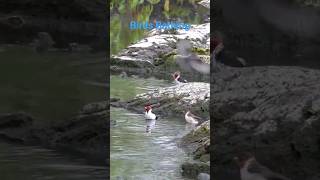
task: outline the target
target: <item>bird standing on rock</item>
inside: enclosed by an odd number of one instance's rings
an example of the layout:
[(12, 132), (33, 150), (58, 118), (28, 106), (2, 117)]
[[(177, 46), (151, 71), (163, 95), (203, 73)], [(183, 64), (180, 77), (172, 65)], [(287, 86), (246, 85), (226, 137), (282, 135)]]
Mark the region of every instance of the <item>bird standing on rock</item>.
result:
[(193, 114), (189, 111), (187, 111), (185, 115), (185, 118), (186, 122), (190, 123), (191, 124), (196, 124), (194, 125), (198, 124), (201, 119), (201, 118)]
[(178, 71), (176, 71), (176, 72), (172, 74), (174, 81), (176, 84), (185, 83), (187, 83), (187, 80), (181, 78), (180, 72)]
[(241, 156), (237, 157), (234, 158), (238, 164), (240, 168), (240, 172), (241, 180), (291, 180), (277, 173), (271, 171), (271, 170), (264, 166), (259, 163), (252, 154), (248, 153), (243, 153)]

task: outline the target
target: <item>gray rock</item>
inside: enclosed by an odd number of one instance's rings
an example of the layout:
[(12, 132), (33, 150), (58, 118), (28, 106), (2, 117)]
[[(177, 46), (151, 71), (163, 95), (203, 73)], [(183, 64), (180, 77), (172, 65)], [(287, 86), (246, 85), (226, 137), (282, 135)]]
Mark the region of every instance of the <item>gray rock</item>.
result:
[[(111, 65), (118, 67), (110, 69), (114, 72), (124, 71), (137, 74), (143, 74), (147, 75), (153, 72), (167, 72), (172, 70), (176, 71), (178, 67), (175, 61), (176, 49), (176, 43), (180, 40), (184, 39), (188, 39), (191, 43), (194, 48), (203, 49), (209, 52), (209, 47), (210, 23), (203, 24), (197, 25), (192, 25), (191, 29), (187, 31), (183, 30), (179, 30), (174, 34), (155, 29), (149, 32), (148, 37), (128, 47), (120, 52), (119, 54), (111, 56)], [(198, 76), (190, 76), (190, 78), (195, 78)]]
[(197, 3), (199, 4), (209, 9), (210, 9), (210, 0), (202, 0), (199, 2)]
[(279, 67), (267, 66), (265, 67), (256, 67), (234, 68), (224, 67), (212, 74), (211, 93), (214, 95), (211, 101), (211, 118), (214, 119), (215, 129), (214, 139), (216, 140), (213, 149), (216, 159), (213, 160), (217, 168), (217, 174), (226, 174), (228, 169), (234, 171), (238, 170), (233, 161), (234, 155), (240, 151), (246, 151), (253, 152), (262, 163), (278, 172), (287, 176), (294, 180), (306, 179), (316, 174), (320, 159), (318, 152), (320, 120), (319, 105), (320, 93), (320, 71), (305, 68), (295, 67)]
[(197, 176), (197, 180), (210, 180), (210, 175), (206, 173), (201, 173)]
[(46, 32), (39, 32), (38, 35), (38, 39), (35, 40), (35, 48), (37, 52), (43, 52), (48, 51), (51, 47), (52, 49), (53, 44), (55, 43), (52, 38), (50, 34)]
[(202, 115), (208, 119), (208, 113), (210, 96), (210, 92), (209, 83), (193, 82), (191, 83), (185, 83), (157, 89), (143, 94), (139, 94), (132, 100), (126, 104), (127, 108), (140, 112), (143, 111), (144, 104), (151, 104), (160, 103), (160, 107), (154, 108), (154, 111), (163, 115), (181, 115), (181, 117), (184, 117), (185, 109), (192, 108), (194, 113), (199, 114), (197, 115)]

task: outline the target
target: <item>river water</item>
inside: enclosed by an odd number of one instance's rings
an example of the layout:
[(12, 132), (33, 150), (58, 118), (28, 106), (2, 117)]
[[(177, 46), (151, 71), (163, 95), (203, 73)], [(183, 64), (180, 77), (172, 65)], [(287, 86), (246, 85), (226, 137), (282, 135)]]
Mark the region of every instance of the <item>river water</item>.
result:
[[(105, 55), (86, 53), (69, 53), (60, 51), (37, 54), (31, 47), (12, 45), (4, 45), (0, 47), (0, 113), (12, 113), (24, 111), (34, 117), (34, 123), (38, 126), (49, 126), (58, 122), (67, 121), (79, 112), (80, 108), (87, 103), (95, 102), (103, 100), (106, 96), (106, 84), (101, 79), (105, 79)], [(22, 146), (5, 142), (0, 139), (0, 180), (98, 180), (105, 180), (108, 174), (107, 167), (98, 165), (91, 165), (84, 159), (74, 154), (56, 151), (34, 146)]]
[[(139, 113), (131, 112), (121, 108), (111, 108), (110, 114), (112, 120), (116, 121), (116, 125), (111, 128), (111, 150), (110, 154), (111, 174), (111, 179), (116, 180), (128, 179), (147, 180), (170, 180), (175, 179), (177, 180), (188, 179), (181, 176), (181, 164), (189, 158), (182, 149), (177, 146), (177, 140), (188, 132), (183, 117), (178, 119), (174, 118), (162, 118), (156, 122), (154, 129), (152, 129), (151, 133), (146, 133), (146, 122), (144, 118), (143, 112)], [(147, 79), (129, 78), (121, 78), (118, 76), (111, 76), (111, 97), (123, 97), (126, 99), (130, 99), (138, 93), (141, 93), (155, 88), (173, 85), (171, 83), (164, 81), (151, 78)]]
[(3, 180), (72, 180), (105, 180), (108, 173), (106, 167), (91, 165), (86, 164), (86, 160), (78, 157), (67, 156), (53, 150), (49, 150), (41, 147), (33, 146), (24, 146), (14, 145), (7, 143), (0, 142), (0, 179)]

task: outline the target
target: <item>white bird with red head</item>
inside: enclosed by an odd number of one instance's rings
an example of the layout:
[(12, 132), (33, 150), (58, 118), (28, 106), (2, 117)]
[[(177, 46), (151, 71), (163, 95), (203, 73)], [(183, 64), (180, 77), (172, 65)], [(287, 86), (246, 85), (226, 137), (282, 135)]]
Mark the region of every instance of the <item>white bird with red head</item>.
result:
[(152, 106), (151, 105), (147, 105), (143, 108), (145, 108), (145, 119), (148, 120), (157, 120), (158, 118), (159, 117), (155, 115), (152, 111)]

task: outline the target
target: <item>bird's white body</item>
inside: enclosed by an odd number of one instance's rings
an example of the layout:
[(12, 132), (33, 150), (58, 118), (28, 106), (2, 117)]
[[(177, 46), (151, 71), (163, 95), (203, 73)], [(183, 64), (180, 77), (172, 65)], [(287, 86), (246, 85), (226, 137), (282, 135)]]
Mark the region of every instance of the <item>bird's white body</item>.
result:
[(152, 112), (151, 108), (149, 111), (145, 111), (145, 119), (150, 120), (156, 120), (157, 118), (157, 116), (153, 113)]
[(186, 122), (187, 122), (191, 124), (198, 124), (199, 123), (197, 119), (198, 118), (200, 117), (197, 117), (190, 113), (190, 111), (189, 111), (185, 114), (185, 118)]
[(255, 159), (251, 159), (247, 160), (243, 167), (240, 170), (241, 180), (268, 180), (260, 174), (256, 173), (252, 173), (248, 171), (248, 167), (252, 161), (255, 161)]
[(174, 79), (174, 81), (175, 84), (181, 84), (183, 82), (178, 81), (178, 78), (180, 77)]

